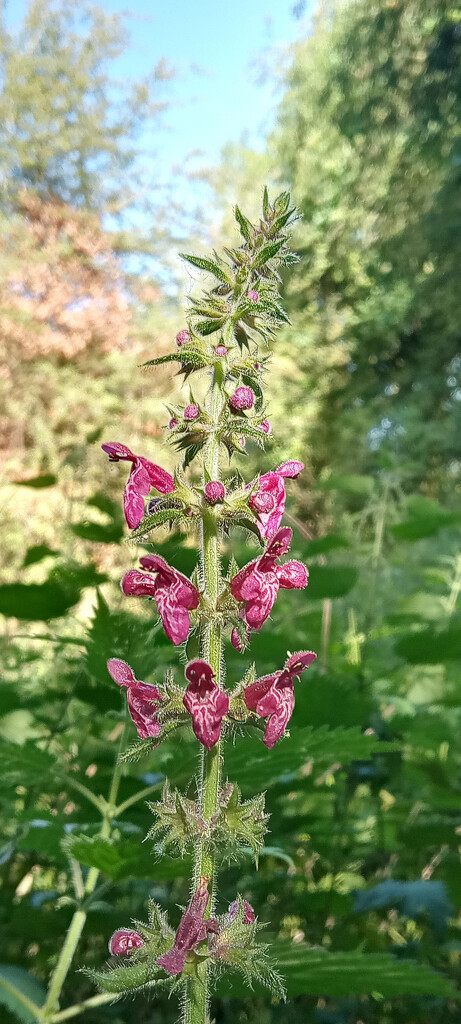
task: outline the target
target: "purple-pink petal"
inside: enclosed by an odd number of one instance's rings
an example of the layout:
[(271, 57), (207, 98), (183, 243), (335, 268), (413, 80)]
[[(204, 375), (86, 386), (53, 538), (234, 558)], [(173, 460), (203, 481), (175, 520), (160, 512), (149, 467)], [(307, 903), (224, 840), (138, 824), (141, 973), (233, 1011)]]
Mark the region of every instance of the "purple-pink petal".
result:
[(291, 560), (277, 570), (278, 581), (280, 586), (284, 589), (303, 589), (307, 586), (309, 578), (309, 574), (304, 564), (296, 560)]
[(191, 715), (194, 733), (199, 741), (210, 751), (220, 737), (222, 723), (222, 719), (229, 709), (229, 698), (219, 687), (215, 681), (213, 671), (209, 663), (197, 658), (186, 667), (185, 674), (189, 682), (184, 695), (183, 701), (184, 705)]

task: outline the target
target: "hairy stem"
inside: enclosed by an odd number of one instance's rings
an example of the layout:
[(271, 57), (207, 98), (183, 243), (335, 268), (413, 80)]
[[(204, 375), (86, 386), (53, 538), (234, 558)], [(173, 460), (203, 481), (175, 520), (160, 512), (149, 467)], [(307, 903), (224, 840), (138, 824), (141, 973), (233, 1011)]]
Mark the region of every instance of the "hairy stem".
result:
[[(217, 684), (221, 684), (222, 643), (221, 628), (214, 611), (219, 594), (221, 579), (217, 521), (211, 509), (202, 517), (201, 562), (204, 587), (204, 595), (212, 611), (202, 630), (201, 644), (203, 657), (212, 667)], [(218, 805), (221, 765), (221, 744), (219, 740), (210, 751), (201, 748), (200, 813), (206, 822), (216, 813)], [(186, 984), (184, 1008), (184, 1024), (208, 1024), (208, 990), (206, 968), (204, 964), (202, 978), (190, 978)], [(193, 885), (196, 889), (200, 875), (210, 878), (211, 899), (207, 912), (209, 917), (213, 912), (215, 881), (215, 859), (212, 850), (203, 842), (198, 841), (195, 850)], [(219, 440), (212, 434), (205, 449), (203, 461), (203, 482), (206, 483), (206, 473), (213, 481), (219, 478)], [(210, 412), (216, 423), (219, 412), (222, 380), (214, 372), (209, 407)]]

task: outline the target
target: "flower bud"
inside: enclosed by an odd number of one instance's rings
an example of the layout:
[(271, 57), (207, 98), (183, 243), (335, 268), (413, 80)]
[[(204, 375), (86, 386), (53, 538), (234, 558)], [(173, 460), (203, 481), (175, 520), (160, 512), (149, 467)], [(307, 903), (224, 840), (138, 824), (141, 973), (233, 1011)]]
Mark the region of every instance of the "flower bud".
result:
[[(244, 911), (243, 924), (253, 923), (255, 920), (255, 913), (248, 901), (244, 900), (243, 903)], [(228, 914), (228, 921), (231, 923), (237, 915), (239, 910), (239, 900), (235, 900), (229, 907)]]
[(234, 648), (240, 653), (242, 652), (243, 646), (239, 631), (235, 626), (231, 633), (231, 643)]
[(261, 422), (258, 426), (258, 429), (268, 435), (271, 433), (271, 425), (269, 420), (265, 418), (265, 420)]
[(250, 289), (247, 294), (248, 299), (256, 304), (259, 300), (259, 294), (256, 290), (252, 289)]
[(192, 421), (196, 419), (199, 415), (199, 407), (194, 403), (190, 403), (184, 410), (184, 419), (188, 421)]
[(176, 338), (176, 343), (179, 348), (191, 341), (191, 337), (190, 333), (187, 329), (183, 329), (177, 333)]
[(178, 422), (179, 422), (177, 418), (173, 416), (170, 420), (168, 424), (168, 428), (171, 430), (175, 428), (178, 424)]
[(229, 407), (232, 412), (244, 410), (249, 410), (254, 405), (255, 397), (254, 393), (250, 387), (244, 386), (239, 386), (230, 398), (228, 402)]
[(214, 350), (216, 355), (223, 358), (227, 356), (228, 350), (225, 345), (218, 345)]
[(112, 936), (108, 943), (109, 952), (113, 955), (124, 955), (132, 953), (136, 949), (143, 947), (145, 943), (141, 935), (134, 930), (122, 928), (117, 930)]
[(207, 500), (210, 504), (215, 504), (223, 501), (225, 496), (225, 489), (223, 484), (219, 481), (212, 481), (207, 483), (204, 489), (204, 493)]

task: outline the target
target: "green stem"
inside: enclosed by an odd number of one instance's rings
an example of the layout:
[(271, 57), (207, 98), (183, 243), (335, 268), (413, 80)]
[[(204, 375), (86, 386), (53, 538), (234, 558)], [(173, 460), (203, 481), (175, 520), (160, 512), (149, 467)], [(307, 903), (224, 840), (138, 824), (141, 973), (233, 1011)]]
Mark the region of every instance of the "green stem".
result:
[(78, 1015), (86, 1010), (106, 1004), (110, 1002), (114, 1002), (117, 997), (112, 993), (104, 993), (92, 997), (88, 999), (72, 1005), (64, 1010), (53, 1015), (49, 1020), (49, 1024), (57, 1024)]
[(115, 817), (117, 817), (134, 804), (140, 800), (145, 799), (151, 795), (163, 785), (162, 781), (151, 785), (144, 788), (125, 800), (120, 804), (119, 804), (115, 810)]
[[(71, 966), (87, 917), (87, 911), (79, 907), (72, 917), (60, 955), (51, 979), (46, 1001), (43, 1008), (40, 1020), (48, 1023), (55, 1013), (59, 1006), (59, 998), (66, 978)], [(106, 839), (110, 837), (111, 823), (116, 807), (116, 801), (122, 773), (123, 767), (119, 762), (119, 756), (124, 748), (128, 723), (127, 707), (125, 706), (124, 728), (121, 734), (119, 748), (114, 768), (108, 799), (104, 806), (100, 833), (100, 837)], [(84, 889), (84, 895), (88, 896), (92, 894), (96, 886), (100, 871), (92, 866), (88, 873)]]

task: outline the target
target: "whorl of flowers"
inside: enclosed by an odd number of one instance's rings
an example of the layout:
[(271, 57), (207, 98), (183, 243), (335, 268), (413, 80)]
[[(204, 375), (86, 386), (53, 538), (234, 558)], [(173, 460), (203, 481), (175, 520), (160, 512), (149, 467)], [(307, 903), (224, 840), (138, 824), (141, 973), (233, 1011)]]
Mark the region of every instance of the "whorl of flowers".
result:
[[(141, 667), (111, 657), (107, 666), (111, 679), (125, 690), (129, 711), (138, 735), (136, 749), (141, 757), (173, 732), (176, 736), (178, 758), (182, 743), (199, 741), (201, 753), (200, 781), (190, 784), (186, 796), (165, 786), (162, 800), (151, 806), (156, 819), (148, 837), (155, 836), (157, 849), (189, 850), (195, 861), (191, 897), (175, 931), (160, 908), (151, 903), (149, 924), (120, 928), (109, 941), (110, 953), (125, 963), (106, 972), (92, 972), (102, 989), (121, 992), (158, 981), (182, 988), (187, 1021), (206, 1024), (209, 980), (227, 964), (265, 982), (279, 997), (284, 991), (277, 973), (268, 964), (266, 947), (257, 940), (258, 924), (254, 909), (238, 895), (225, 912), (216, 915), (216, 853), (219, 848), (238, 856), (242, 845), (258, 854), (266, 831), (263, 793), (243, 802), (237, 785), (221, 782), (220, 766), (228, 736), (241, 744), (258, 728), (268, 749), (284, 739), (295, 705), (295, 684), (317, 656), (308, 650), (288, 654), (283, 668), (255, 679), (247, 672), (241, 681), (224, 678), (223, 639), (226, 634), (235, 649), (243, 653), (253, 631), (263, 629), (281, 590), (297, 588), (302, 608), (309, 572), (299, 559), (286, 559), (292, 540), (292, 529), (282, 525), (286, 499), (286, 481), (296, 479), (305, 466), (293, 458), (247, 482), (224, 471), (223, 452), (229, 459), (252, 443), (263, 450), (271, 431), (264, 398), (264, 376), (269, 356), (260, 350), (288, 320), (279, 298), (280, 269), (298, 259), (288, 248), (286, 230), (297, 214), (284, 192), (271, 205), (265, 188), (262, 219), (253, 225), (236, 206), (235, 215), (242, 238), (241, 245), (208, 258), (184, 255), (183, 260), (214, 278), (211, 289), (190, 300), (185, 326), (179, 328), (169, 354), (150, 360), (146, 366), (175, 361), (188, 386), (182, 405), (168, 407), (166, 441), (181, 455), (182, 464), (172, 473), (120, 443), (106, 442), (102, 446), (112, 462), (127, 461), (131, 466), (124, 494), (125, 515), (134, 540), (154, 547), (140, 558), (141, 569), (127, 568), (120, 585), (125, 596), (151, 598), (169, 642), (178, 647), (193, 639), (194, 658), (189, 661), (183, 646), (183, 669), (167, 673), (164, 682), (137, 680)], [(201, 549), (196, 570), (189, 579), (155, 550), (157, 527), (194, 531), (201, 526)], [(221, 572), (220, 551), (233, 527), (244, 528), (261, 544), (256, 556), (240, 568), (231, 560), (226, 579)], [(210, 388), (204, 399), (190, 379), (198, 371), (209, 374)], [(186, 472), (193, 459), (200, 463), (201, 481)], [(149, 498), (152, 488), (161, 495)]]

